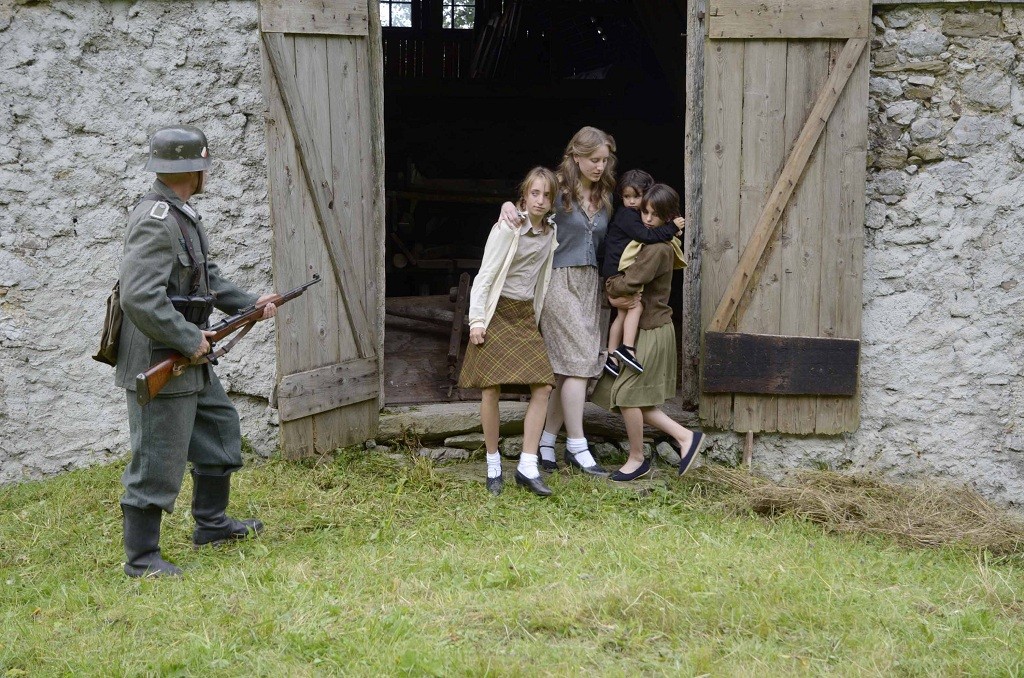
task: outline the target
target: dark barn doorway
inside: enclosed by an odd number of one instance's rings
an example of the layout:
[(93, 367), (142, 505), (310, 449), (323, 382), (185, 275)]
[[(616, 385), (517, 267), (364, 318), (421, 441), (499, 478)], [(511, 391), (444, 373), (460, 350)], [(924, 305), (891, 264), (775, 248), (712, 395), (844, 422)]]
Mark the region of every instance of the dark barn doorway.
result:
[[(683, 194), (685, 27), (685, 0), (570, 1), (566, 0), (390, 0), (379, 2), (383, 29), (386, 149), (385, 402), (391, 404), (473, 399), (479, 394), (455, 389), (453, 380), (469, 332), (460, 327), (469, 278), (476, 273), (487, 234), (503, 201), (514, 198), (516, 184), (530, 167), (540, 164), (555, 168), (571, 135), (583, 125), (595, 125), (616, 137), (619, 172), (641, 167)], [(677, 276), (673, 304), (677, 329), (682, 313), (681, 276)]]

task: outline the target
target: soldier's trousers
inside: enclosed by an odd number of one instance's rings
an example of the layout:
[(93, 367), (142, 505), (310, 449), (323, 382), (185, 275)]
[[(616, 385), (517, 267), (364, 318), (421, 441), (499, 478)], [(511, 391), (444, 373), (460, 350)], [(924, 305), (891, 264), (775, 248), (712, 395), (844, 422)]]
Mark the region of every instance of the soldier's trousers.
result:
[(191, 462), (196, 472), (202, 475), (223, 475), (232, 473), (242, 467), (240, 426), (237, 412), (212, 369), (208, 369), (209, 380), (199, 393), (155, 398), (143, 408), (137, 403), (135, 392), (126, 390), (132, 454), (131, 460), (122, 476), (124, 491), (120, 503), (144, 509), (154, 505), (168, 512), (172, 512), (182, 484), (187, 462)]

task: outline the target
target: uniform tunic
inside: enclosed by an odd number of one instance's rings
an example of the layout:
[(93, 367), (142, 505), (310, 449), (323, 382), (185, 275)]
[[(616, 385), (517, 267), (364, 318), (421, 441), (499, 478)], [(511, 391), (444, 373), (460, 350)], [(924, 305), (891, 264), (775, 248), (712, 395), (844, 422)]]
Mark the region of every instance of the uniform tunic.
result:
[[(158, 179), (151, 189), (161, 200), (144, 199), (130, 214), (120, 271), (121, 301), (124, 318), (119, 344), (115, 385), (125, 388), (131, 437), (132, 458), (121, 479), (125, 489), (121, 503), (143, 509), (155, 505), (172, 512), (188, 460), (201, 475), (223, 475), (241, 468), (241, 434), (237, 413), (209, 364), (187, 367), (182, 375), (172, 379), (156, 398), (143, 408), (136, 402), (135, 377), (172, 351), (191, 357), (202, 342), (201, 329), (187, 321), (171, 304), (169, 295), (216, 294), (215, 308), (230, 314), (256, 302), (257, 296), (242, 290), (225, 279), (213, 262), (207, 261), (209, 246), (200, 216)], [(205, 269), (197, 290), (192, 290), (193, 266), (177, 219), (183, 219), (198, 264)]]

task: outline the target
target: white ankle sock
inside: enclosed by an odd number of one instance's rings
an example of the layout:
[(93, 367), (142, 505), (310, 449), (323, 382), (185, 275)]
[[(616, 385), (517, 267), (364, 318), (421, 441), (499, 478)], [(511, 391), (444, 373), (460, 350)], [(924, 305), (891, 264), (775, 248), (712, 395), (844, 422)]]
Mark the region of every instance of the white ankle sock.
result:
[(538, 467), (538, 455), (523, 452), (520, 457), (517, 469), (524, 477), (531, 479), (538, 478), (540, 475)]
[(596, 464), (589, 450), (587, 439), (583, 438), (576, 439), (568, 438), (566, 444), (568, 451), (573, 454), (577, 462), (584, 467), (589, 467)]
[(542, 459), (554, 462), (556, 459), (554, 448), (556, 441), (556, 434), (550, 433), (543, 431), (540, 440), (540, 455)]
[(486, 455), (487, 465), (487, 478), (495, 478), (501, 475), (501, 466), (500, 455), (497, 451), (492, 453), (488, 452)]

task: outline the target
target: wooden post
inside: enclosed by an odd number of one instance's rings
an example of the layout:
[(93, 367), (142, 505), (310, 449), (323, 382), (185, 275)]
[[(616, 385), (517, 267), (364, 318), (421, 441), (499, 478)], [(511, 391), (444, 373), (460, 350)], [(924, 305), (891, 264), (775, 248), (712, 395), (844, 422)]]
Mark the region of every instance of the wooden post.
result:
[(687, 3), (686, 61), (684, 159), (684, 214), (686, 225), (684, 236), (688, 266), (683, 273), (683, 306), (681, 310), (681, 394), (685, 403), (697, 403), (700, 391), (697, 367), (701, 342), (701, 297), (702, 223), (704, 166), (703, 158), (704, 96), (704, 64), (707, 0), (697, 0)]
[(748, 430), (746, 434), (743, 457), (743, 463), (749, 471), (752, 465), (753, 441), (754, 433), (752, 430)]

